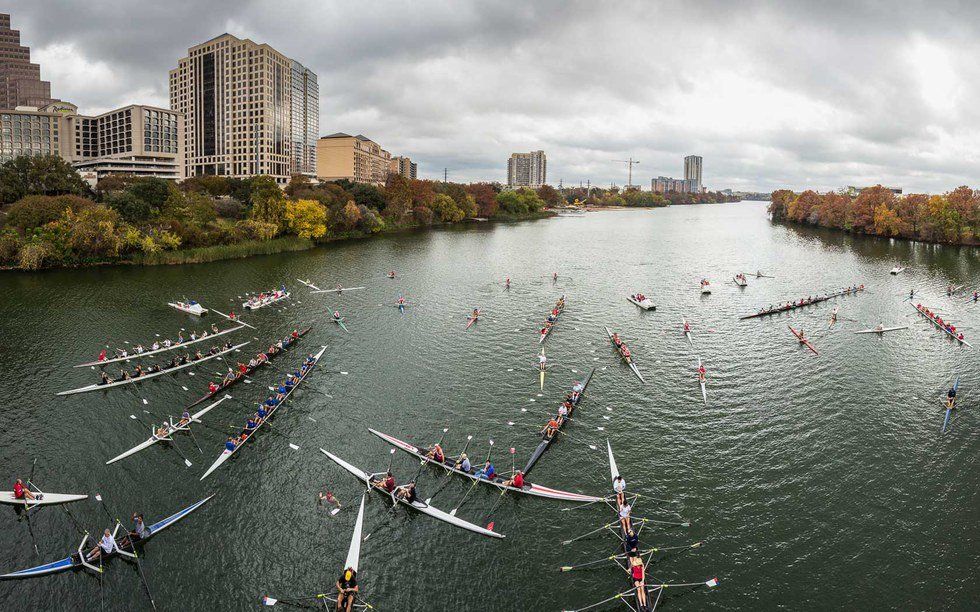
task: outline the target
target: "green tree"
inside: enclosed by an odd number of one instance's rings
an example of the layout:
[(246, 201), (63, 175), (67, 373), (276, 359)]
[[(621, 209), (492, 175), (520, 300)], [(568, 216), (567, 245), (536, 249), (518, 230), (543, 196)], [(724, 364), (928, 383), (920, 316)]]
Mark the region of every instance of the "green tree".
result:
[(460, 221), (465, 218), (465, 214), (456, 204), (452, 197), (443, 193), (435, 195), (430, 208), (436, 216), (437, 215), (440, 221), (451, 223)]
[(16, 201), (27, 195), (59, 195), (64, 194), (87, 195), (91, 192), (87, 185), (70, 164), (60, 157), (55, 155), (45, 156), (19, 156), (0, 165), (0, 204), (8, 204)]

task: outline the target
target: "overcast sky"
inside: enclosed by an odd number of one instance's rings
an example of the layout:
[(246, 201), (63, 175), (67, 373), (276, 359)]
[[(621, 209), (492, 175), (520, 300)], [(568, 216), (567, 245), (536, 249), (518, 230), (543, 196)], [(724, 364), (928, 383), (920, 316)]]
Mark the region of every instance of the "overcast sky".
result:
[(79, 104), (81, 112), (96, 112), (131, 103), (168, 105), (167, 73), (191, 46), (225, 32), (270, 45), (318, 73), (321, 135), (339, 131), (365, 134), (395, 154), (412, 156), (424, 177), (440, 177), (447, 166), (451, 181), (506, 180), (506, 159), (511, 152), (544, 149), (548, 155), (548, 182), (626, 184), (626, 165), (613, 160), (638, 159), (633, 181), (648, 188), (651, 176), (682, 176), (684, 154), (704, 156), (704, 182), (711, 189), (832, 188), (881, 182), (914, 191), (943, 191), (962, 184), (980, 186), (977, 158), (980, 81), (980, 4), (927, 2), (708, 2), (688, 1), (607, 2), (496, 1), (269, 0), (21, 0), (4, 6), (57, 97)]

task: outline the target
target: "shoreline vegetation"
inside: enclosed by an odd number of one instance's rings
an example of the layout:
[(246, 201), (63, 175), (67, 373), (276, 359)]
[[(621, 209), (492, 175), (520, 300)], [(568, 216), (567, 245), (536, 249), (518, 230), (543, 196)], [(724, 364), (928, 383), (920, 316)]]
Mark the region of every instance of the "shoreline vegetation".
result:
[(839, 230), (850, 233), (889, 238), (899, 238), (932, 243), (965, 246), (980, 246), (980, 191), (963, 186), (940, 195), (915, 194), (897, 195), (891, 190), (879, 185), (862, 190), (856, 197), (840, 192), (819, 193), (809, 190), (798, 193), (788, 190), (773, 191), (768, 211), (774, 221), (784, 221)]
[(305, 176), (294, 176), (283, 191), (269, 175), (242, 179), (200, 175), (177, 183), (158, 178), (114, 175), (103, 178), (92, 190), (66, 161), (56, 156), (21, 156), (0, 165), (0, 270), (33, 270), (109, 265), (172, 265), (206, 262), (309, 249), (321, 244), (481, 220), (500, 222), (540, 219), (554, 215), (553, 208), (585, 205), (598, 208), (661, 207), (669, 205), (735, 201), (719, 193), (687, 194), (655, 194), (634, 189), (571, 188), (561, 192), (551, 187), (509, 190), (496, 183), (465, 184), (409, 179), (393, 174), (383, 186), (342, 181), (317, 183)]

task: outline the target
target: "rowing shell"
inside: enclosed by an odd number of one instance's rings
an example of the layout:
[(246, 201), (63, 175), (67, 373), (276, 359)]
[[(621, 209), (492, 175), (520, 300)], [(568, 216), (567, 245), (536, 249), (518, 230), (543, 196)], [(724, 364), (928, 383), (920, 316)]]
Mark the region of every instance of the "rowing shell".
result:
[(277, 297), (273, 296), (267, 297), (257, 302), (247, 301), (242, 303), (242, 308), (254, 311), (276, 303), (289, 298), (291, 293), (285, 291), (283, 294)]
[(351, 291), (362, 290), (367, 287), (362, 286), (360, 287), (344, 287), (332, 289), (320, 289), (310, 292), (314, 294), (325, 293), (337, 293), (338, 295), (346, 291)]
[(855, 331), (854, 334), (863, 334), (876, 333), (880, 334), (886, 332), (900, 330), (908, 329), (910, 326), (897, 326), (895, 327), (891, 327), (879, 329), (874, 329), (874, 328), (863, 330)]
[(682, 319), (684, 327), (684, 333), (687, 338), (692, 346), (693, 346), (693, 342), (691, 330), (687, 329), (687, 322), (685, 317), (684, 319)]
[(928, 320), (941, 331), (952, 338), (967, 346), (972, 348), (972, 345), (965, 340), (961, 339), (937, 322), (934, 318), (929, 316), (923, 309), (916, 305), (912, 304), (913, 307), (924, 317)]
[(261, 426), (267, 422), (279, 408), (284, 404), (291, 394), (309, 375), (314, 369), (327, 347), (323, 346), (319, 352), (314, 355), (314, 362), (307, 370), (305, 374), (299, 379), (293, 387), (288, 390), (281, 401), (269, 410), (265, 418), (258, 423), (255, 429), (248, 433), (246, 438), (238, 442), (233, 450), (224, 449), (218, 457), (203, 475), (200, 479), (202, 481), (219, 467), (241, 448), (247, 441), (251, 439)]
[(554, 489), (531, 483), (526, 482), (523, 488), (503, 485), (504, 479), (498, 476), (492, 481), (475, 476), (474, 474), (455, 467), (455, 461), (450, 460), (444, 463), (428, 456), (422, 449), (389, 435), (370, 428), (370, 432), (394, 446), (416, 457), (421, 460), (443, 468), (451, 472), (465, 476), (477, 482), (481, 482), (496, 487), (501, 490), (505, 490), (540, 497), (565, 501), (586, 502), (600, 502), (603, 498)]
[[(951, 406), (948, 402), (946, 405), (946, 410), (941, 432), (945, 433), (949, 422), (952, 411), (956, 406), (956, 399), (954, 399)], [(959, 379), (958, 377), (954, 383), (953, 389), (955, 393), (958, 389)]]
[(350, 333), (348, 329), (345, 325), (343, 321), (343, 317), (339, 317), (341, 318), (332, 318), (333, 321), (338, 324), (339, 327), (344, 331), (348, 333)]
[[(621, 354), (623, 353), (619, 353), (620, 356), (624, 363), (626, 363), (637, 377), (644, 383), (646, 383), (642, 376), (637, 366), (631, 357), (628, 359)], [(613, 340), (613, 333), (607, 326), (605, 328), (614, 348), (618, 350), (618, 348)]]
[(202, 316), (208, 314), (208, 309), (203, 307), (200, 303), (193, 301), (188, 303), (178, 302), (169, 302), (168, 305), (179, 311), (196, 316)]
[[(532, 454), (523, 471), (525, 478), (552, 442), (557, 434), (557, 432), (550, 437), (544, 437)], [(559, 427), (559, 431), (573, 416), (574, 409), (580, 402), (596, 369), (592, 368), (584, 381), (582, 389), (575, 401), (573, 403), (573, 409)]]
[(125, 452), (107, 461), (106, 465), (113, 463), (137, 453), (153, 445), (158, 442), (165, 440), (172, 441), (172, 435), (178, 431), (190, 431), (189, 423), (192, 422), (199, 423), (201, 418), (208, 412), (226, 399), (231, 399), (229, 394), (191, 416), (190, 422), (183, 425), (178, 425), (171, 421), (168, 425), (168, 430), (166, 434), (162, 436), (158, 436), (154, 431), (149, 439)]
[[(616, 482), (620, 475), (611, 447), (611, 444), (607, 438), (607, 448), (611, 479), (614, 487)], [(648, 593), (645, 586), (641, 587), (634, 587), (634, 593), (636, 597), (636, 606), (634, 610), (649, 609), (649, 607), (640, 607), (641, 595), (640, 588), (642, 588), (643, 601), (648, 601), (647, 597)], [(620, 522), (620, 530), (622, 542), (621, 545), (622, 553), (628, 557), (629, 553), (626, 547), (626, 540), (627, 534)], [(618, 515), (621, 508), (618, 503), (618, 497), (615, 509)], [(628, 570), (627, 575), (629, 579), (629, 583), (632, 587), (633, 582)]]
[[(84, 546), (89, 537), (87, 533), (78, 549), (79, 553), (74, 553), (63, 559), (34, 567), (6, 574), (0, 575), (0, 579), (9, 579), (28, 578), (57, 573), (78, 567), (86, 566), (99, 571), (98, 567), (88, 565), (81, 557), (89, 552), (84, 550)], [(215, 496), (211, 495), (158, 522), (148, 526), (149, 535), (135, 542), (141, 544), (158, 533), (190, 514)], [(102, 563), (109, 558), (122, 554), (132, 556), (132, 553), (116, 551), (107, 554), (103, 552), (101, 559)]]
[(556, 304), (561, 303), (561, 307), (559, 309), (554, 321), (553, 320), (551, 326), (547, 327), (544, 334), (539, 332), (539, 344), (543, 344), (552, 332), (565, 308), (564, 296), (563, 294)]
[(320, 449), (327, 457), (375, 490), (380, 491), (384, 496), (392, 497), (395, 501), (441, 521), (481, 535), (497, 538), (504, 538), (505, 536), (459, 518), (425, 503), (416, 500), (411, 503), (404, 499), (393, 496), (376, 484), (371, 483), (371, 475), (339, 458), (320, 447)]
[(466, 329), (468, 329), (478, 320), (480, 315), (478, 310), (476, 316), (471, 316), (468, 318), (468, 322), (466, 326)]
[(312, 283), (311, 282), (302, 280), (297, 278), (296, 280), (303, 285), (315, 291), (320, 291), (320, 288)]
[(815, 354), (819, 354), (818, 352), (809, 340), (802, 336), (802, 332), (799, 332), (790, 326), (788, 326), (791, 331), (801, 344), (803, 344), (808, 348)]
[[(540, 377), (540, 389), (543, 390), (544, 385), (545, 381), (546, 371), (546, 361), (539, 361)], [(545, 357), (544, 347), (542, 345), (540, 356)]]
[(698, 375), (700, 386), (702, 393), (704, 405), (706, 406), (707, 403), (706, 398), (706, 385), (705, 381), (701, 378), (700, 373), (700, 369), (702, 366), (702, 362), (700, 357), (698, 355)]
[(237, 350), (250, 343), (247, 341), (214, 354), (205, 356), (200, 359), (193, 361), (188, 361), (188, 363), (135, 377), (123, 380), (119, 380), (108, 383), (98, 383), (75, 389), (57, 393), (56, 395), (61, 396), (76, 394), (105, 389), (128, 384), (138, 383), (150, 378), (172, 373), (187, 368), (195, 366), (233, 351)]
[(243, 329), (245, 325), (237, 325), (239, 326), (223, 330), (215, 333), (211, 333), (193, 340), (189, 340), (178, 343), (174, 342), (171, 346), (143, 352), (141, 353), (133, 353), (126, 356), (117, 357), (100, 361), (94, 361), (73, 366), (75, 368), (80, 368), (94, 366), (100, 366), (108, 364), (142, 358), (156, 354), (174, 350), (211, 339), (229, 333)]
[(53, 505), (73, 502), (87, 499), (89, 495), (75, 494), (43, 493), (41, 498), (32, 500), (26, 499), (19, 499), (15, 497), (12, 491), (0, 491), (0, 503), (30, 507), (46, 505)]
[(267, 353), (267, 359), (257, 364), (253, 367), (246, 367), (246, 371), (239, 374), (230, 380), (219, 385), (215, 391), (207, 393), (186, 407), (186, 410), (198, 405), (218, 395), (237, 383), (244, 380), (256, 370), (270, 363), (272, 359), (289, 349), (300, 338), (307, 334), (312, 329), (312, 325), (304, 330), (297, 332), (297, 338), (287, 337), (290, 341), (288, 344), (284, 344), (283, 349), (271, 354)]
[(789, 306), (782, 306), (773, 308), (769, 310), (764, 309), (758, 312), (752, 314), (739, 317), (740, 320), (752, 319), (791, 311), (800, 308), (828, 301), (837, 297), (848, 295), (852, 295), (865, 290), (864, 284), (853, 288), (840, 291), (820, 297), (815, 298), (802, 304), (794, 303)]

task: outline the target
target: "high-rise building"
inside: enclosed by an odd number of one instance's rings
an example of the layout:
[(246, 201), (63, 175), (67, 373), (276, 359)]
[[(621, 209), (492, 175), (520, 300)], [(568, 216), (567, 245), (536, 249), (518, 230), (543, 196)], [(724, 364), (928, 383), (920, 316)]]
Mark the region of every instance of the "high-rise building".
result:
[(407, 157), (403, 156), (392, 157), (390, 163), (390, 173), (400, 175), (410, 179), (417, 179), (417, 164)]
[(699, 192), (693, 179), (678, 179), (664, 176), (660, 176), (651, 180), (651, 191), (655, 193), (667, 193), (671, 192), (684, 193), (695, 193)]
[(18, 106), (43, 107), (53, 101), (50, 94), (50, 82), (40, 80), (40, 65), (30, 62), (30, 47), (20, 45), (20, 31), (11, 29), (10, 14), (0, 14), (0, 109), (12, 109)]
[[(226, 33), (189, 49), (188, 56), (179, 60), (177, 68), (170, 71), (170, 107), (185, 116), (186, 176), (213, 175), (245, 178), (257, 175), (269, 175), (282, 185), (288, 182), (298, 158), (300, 167), (309, 159), (302, 154), (297, 158), (293, 152), (295, 132), (304, 131), (303, 143), (319, 127), (310, 125), (309, 118), (318, 116), (318, 96), (314, 95), (316, 75), (301, 67), (294, 72), (294, 62), (270, 46), (239, 38)], [(304, 116), (302, 122), (293, 116), (295, 94), (304, 100), (303, 108), (295, 110)], [(302, 87), (293, 85), (294, 73), (305, 79)]]
[(176, 180), (184, 177), (182, 116), (172, 111), (144, 105), (131, 105), (94, 116), (79, 115), (75, 106), (63, 102), (55, 102), (41, 108), (24, 106), (14, 110), (0, 111), (0, 163), (24, 155), (59, 155), (74, 166), (78, 171), (97, 180), (111, 174), (150, 176)]
[(391, 154), (375, 142), (362, 135), (352, 136), (345, 133), (336, 133), (317, 139), (317, 178), (326, 181), (346, 179), (355, 182), (368, 183), (380, 186), (385, 184), (391, 165)]
[(684, 176), (685, 180), (692, 181), (694, 186), (692, 192), (699, 193), (702, 191), (702, 156), (690, 155), (684, 158)]
[(546, 183), (546, 170), (547, 162), (545, 152), (540, 150), (527, 153), (513, 153), (508, 161), (508, 175), (507, 184), (511, 187), (521, 187), (538, 188)]
[(298, 62), (292, 61), (291, 88), (292, 93), (291, 106), (292, 173), (315, 176), (316, 172), (316, 144), (319, 134), (319, 97), (317, 75)]

